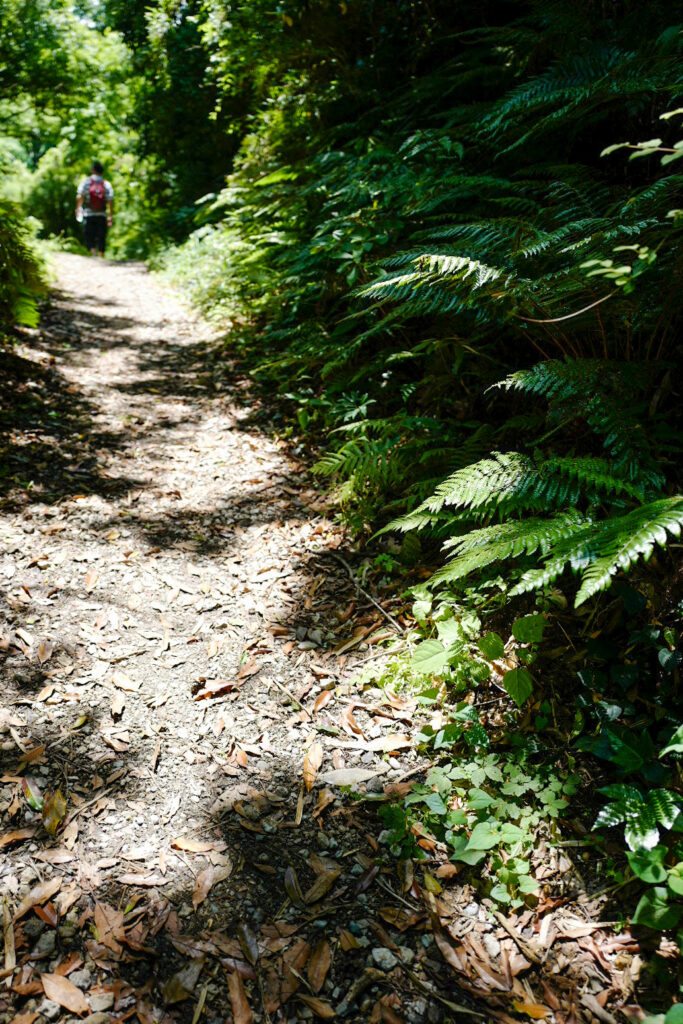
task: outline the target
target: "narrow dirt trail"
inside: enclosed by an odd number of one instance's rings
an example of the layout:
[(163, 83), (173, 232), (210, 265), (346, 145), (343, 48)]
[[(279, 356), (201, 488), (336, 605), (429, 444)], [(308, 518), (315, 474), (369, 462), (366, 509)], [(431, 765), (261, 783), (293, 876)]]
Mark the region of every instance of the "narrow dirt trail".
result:
[[(5, 702), (0, 711), (3, 831), (0, 887), (20, 916), (16, 941), (19, 971), (0, 1020), (13, 1020), (18, 1009), (54, 1020), (69, 1020), (68, 1005), (44, 999), (39, 973), (65, 972), (88, 1001), (69, 1008), (102, 1015), (95, 1020), (190, 1020), (226, 1021), (248, 1021), (237, 976), (244, 976), (255, 1020), (311, 1020), (314, 992), (347, 1020), (363, 1019), (404, 980), (395, 954), (369, 932), (368, 909), (392, 899), (374, 884), (376, 841), (324, 782), (327, 772), (358, 768), (370, 790), (402, 777), (417, 762), (385, 755), (395, 744), (384, 737), (406, 731), (406, 711), (375, 689), (351, 699), (350, 676), (333, 648), (360, 623), (367, 632), (387, 627), (379, 612), (355, 592), (343, 566), (330, 557), (341, 537), (312, 505), (315, 496), (281, 444), (258, 428), (235, 380), (227, 387), (210, 373), (211, 329), (188, 312), (139, 265), (102, 263), (64, 254), (54, 295), (41, 326), (14, 355), (13, 422), (3, 455), (0, 579), (5, 621), (0, 634)], [(44, 796), (59, 789), (67, 797), (66, 818), (50, 837), (19, 790), (25, 778)], [(305, 752), (322, 739), (318, 784), (308, 794), (301, 784)], [(409, 1019), (441, 1020), (441, 1010), (414, 990), (406, 1005)], [(257, 983), (247, 941), (238, 932), (243, 922), (260, 938), (263, 969)], [(319, 977), (310, 975), (311, 950), (319, 946)], [(48, 907), (39, 917), (29, 909), (32, 899)], [(355, 624), (342, 624), (355, 600)], [(416, 952), (405, 945), (404, 961), (412, 963)]]

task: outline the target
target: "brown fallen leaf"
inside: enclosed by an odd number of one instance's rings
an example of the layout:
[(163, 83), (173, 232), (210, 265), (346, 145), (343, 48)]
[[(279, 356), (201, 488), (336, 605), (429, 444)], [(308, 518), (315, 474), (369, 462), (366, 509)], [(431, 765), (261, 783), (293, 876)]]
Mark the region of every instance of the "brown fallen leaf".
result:
[(250, 1024), (253, 1016), (246, 995), (242, 980), (237, 972), (228, 972), (228, 988), (232, 1009), (234, 1024)]
[(246, 959), (252, 966), (256, 965), (259, 958), (259, 944), (257, 938), (251, 930), (246, 924), (241, 922), (237, 928), (237, 936), (240, 947)]
[(405, 907), (400, 907), (386, 906), (379, 909), (379, 915), (389, 924), (400, 931), (403, 931), (415, 926), (424, 916), (423, 913), (412, 911)]
[(14, 933), (12, 918), (8, 901), (3, 901), (3, 923), (4, 945), (4, 969), (10, 977), (16, 965), (16, 959)]
[(323, 749), (321, 743), (315, 741), (308, 750), (305, 756), (303, 768), (303, 777), (304, 783), (308, 792), (312, 789), (318, 772), (322, 764), (323, 758)]
[(15, 843), (20, 842), (33, 837), (35, 834), (35, 828), (24, 828), (8, 832), (0, 837), (0, 850)]
[(117, 671), (112, 674), (111, 681), (113, 685), (123, 690), (130, 692), (136, 692), (139, 690), (141, 683), (137, 680), (133, 680), (125, 674), (119, 671)]
[(220, 679), (212, 682), (196, 693), (194, 699), (197, 701), (223, 695), (232, 692), (241, 686), (242, 681), (231, 681)]
[(39, 905), (33, 908), (35, 914), (43, 921), (51, 927), (56, 928), (59, 921), (59, 916), (54, 906), (50, 901), (44, 907)]
[(331, 1020), (336, 1016), (336, 1012), (330, 1004), (321, 999), (304, 994), (299, 994), (297, 998), (302, 1002), (318, 1017), (324, 1020)]
[(304, 895), (304, 899), (307, 904), (311, 904), (319, 901), (324, 897), (334, 884), (341, 874), (341, 869), (332, 869), (319, 874), (310, 887)]
[(448, 862), (443, 864), (436, 870), (435, 874), (436, 878), (449, 880), (456, 876), (459, 870), (455, 864)]
[(321, 939), (314, 949), (309, 962), (307, 971), (309, 983), (316, 996), (320, 991), (323, 985), (331, 964), (331, 949), (329, 944), (325, 939)]
[(124, 913), (106, 904), (96, 901), (93, 916), (99, 942), (116, 954), (120, 953), (122, 949), (119, 941), (125, 938), (124, 919)]
[(407, 736), (394, 733), (390, 733), (369, 742), (365, 744), (366, 748), (372, 751), (390, 752), (396, 750), (408, 748), (412, 745), (410, 738)]
[(322, 710), (332, 699), (334, 693), (330, 690), (323, 690), (315, 700), (313, 708), (314, 713)]
[(189, 999), (195, 988), (205, 962), (205, 955), (192, 958), (186, 966), (169, 978), (162, 988), (162, 994), (167, 1004), (174, 1004)]
[(466, 966), (467, 960), (465, 952), (462, 946), (454, 947), (440, 930), (435, 929), (433, 934), (435, 942), (443, 957), (456, 972), (466, 975), (467, 971)]
[(195, 881), (192, 897), (192, 902), (195, 912), (198, 906), (205, 900), (215, 880), (215, 874), (214, 869), (211, 865), (198, 874)]
[(69, 889), (63, 891), (58, 894), (55, 900), (60, 915), (65, 915), (68, 911), (80, 898), (83, 895), (82, 890), (73, 884)]
[(195, 853), (207, 853), (216, 848), (215, 842), (194, 839), (190, 838), (184, 838), (180, 837), (172, 840), (171, 845), (172, 849), (182, 850)]
[(280, 1001), (284, 1004), (298, 989), (300, 985), (299, 977), (305, 966), (310, 954), (310, 945), (303, 939), (298, 941), (283, 955), (284, 972), (280, 992)]
[(34, 1011), (32, 1012), (27, 1012), (14, 1017), (13, 1020), (13, 1024), (32, 1024), (40, 1016), (40, 1012)]
[(545, 1020), (552, 1012), (549, 1007), (539, 1004), (515, 1001), (511, 1004), (517, 1012), (525, 1015), (535, 1020)]
[(54, 648), (53, 644), (43, 639), (38, 646), (37, 651), (38, 658), (41, 664), (44, 664), (52, 655)]
[(356, 937), (349, 931), (345, 929), (341, 929), (339, 935), (341, 947), (343, 951), (347, 951), (360, 948), (360, 945)]
[(112, 718), (116, 718), (122, 715), (125, 708), (125, 697), (123, 693), (116, 693), (111, 701), (110, 712)]
[(305, 906), (305, 901), (300, 886), (297, 875), (293, 867), (288, 866), (285, 872), (284, 881), (284, 885), (286, 893), (293, 905), (302, 910)]
[(58, 892), (62, 885), (63, 881), (62, 877), (56, 877), (40, 883), (34, 887), (20, 903), (14, 916), (14, 921), (17, 921), (36, 905), (44, 903), (50, 899)]
[(90, 1014), (90, 1008), (81, 990), (66, 978), (55, 974), (41, 974), (41, 980), (44, 992), (47, 998), (73, 1013), (82, 1014)]
[(49, 793), (45, 796), (42, 809), (42, 818), (45, 829), (50, 835), (54, 835), (57, 829), (63, 820), (66, 814), (66, 801), (59, 788), (54, 794)]
[(130, 873), (126, 873), (118, 877), (119, 884), (148, 887), (167, 885), (169, 880), (160, 875), (152, 873), (146, 874)]
[(355, 705), (352, 703), (343, 711), (340, 717), (340, 722), (343, 729), (351, 735), (357, 735), (364, 738), (363, 731), (354, 717), (352, 712)]
[(366, 891), (373, 883), (380, 870), (380, 864), (371, 864), (367, 869), (360, 877), (353, 890), (354, 896), (356, 896)]
[(85, 581), (85, 587), (88, 592), (91, 592), (94, 588), (97, 582), (98, 574), (97, 570), (91, 570), (86, 574)]

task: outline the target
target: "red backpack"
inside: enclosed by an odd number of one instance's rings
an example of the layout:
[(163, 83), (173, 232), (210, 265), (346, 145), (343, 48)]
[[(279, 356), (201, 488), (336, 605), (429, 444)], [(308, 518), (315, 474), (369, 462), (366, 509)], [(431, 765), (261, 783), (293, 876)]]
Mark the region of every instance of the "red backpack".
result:
[(89, 209), (93, 212), (104, 212), (106, 201), (106, 191), (103, 179), (97, 180), (90, 177), (88, 188), (88, 203)]

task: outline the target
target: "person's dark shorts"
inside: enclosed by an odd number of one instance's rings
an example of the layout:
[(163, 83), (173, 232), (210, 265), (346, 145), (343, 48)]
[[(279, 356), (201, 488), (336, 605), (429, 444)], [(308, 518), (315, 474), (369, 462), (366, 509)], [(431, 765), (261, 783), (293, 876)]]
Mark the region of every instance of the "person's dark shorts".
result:
[(88, 250), (96, 250), (104, 254), (106, 244), (107, 226), (106, 216), (97, 215), (84, 217), (84, 237), (85, 245)]

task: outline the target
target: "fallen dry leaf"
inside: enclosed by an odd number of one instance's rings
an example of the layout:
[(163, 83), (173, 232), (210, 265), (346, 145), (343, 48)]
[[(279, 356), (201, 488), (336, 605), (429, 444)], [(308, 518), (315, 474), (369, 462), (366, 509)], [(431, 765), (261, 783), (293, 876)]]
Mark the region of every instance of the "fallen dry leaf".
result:
[(50, 901), (44, 907), (39, 905), (33, 908), (35, 914), (43, 921), (51, 927), (56, 928), (59, 921), (59, 916), (54, 906)]
[(325, 939), (321, 939), (318, 943), (313, 951), (308, 966), (308, 979), (311, 987), (314, 993), (319, 993), (323, 985), (331, 964), (331, 949), (329, 944)]
[(339, 935), (341, 947), (343, 951), (347, 951), (360, 948), (358, 941), (354, 935), (349, 931), (345, 929), (341, 929)]
[(240, 923), (237, 928), (237, 938), (242, 951), (245, 957), (250, 964), (255, 965), (259, 958), (259, 945), (255, 935), (246, 924)]
[(174, 849), (197, 853), (207, 853), (215, 848), (216, 844), (213, 842), (188, 838), (179, 837), (171, 841), (171, 847)]
[(317, 712), (321, 710), (332, 700), (333, 694), (332, 690), (323, 690), (315, 700), (313, 708), (314, 712)]
[(340, 717), (340, 721), (343, 729), (351, 735), (357, 735), (361, 737), (364, 737), (363, 731), (354, 717), (352, 712), (355, 705), (351, 704), (343, 711)]
[(541, 1004), (513, 1001), (512, 1005), (517, 1012), (525, 1015), (535, 1020), (542, 1020), (547, 1018), (551, 1012), (550, 1008)]
[(41, 974), (41, 981), (46, 997), (73, 1013), (82, 1014), (90, 1014), (90, 1008), (81, 990), (66, 978), (56, 974)]
[(66, 801), (59, 788), (54, 794), (49, 793), (44, 798), (42, 810), (42, 818), (45, 829), (50, 835), (54, 835), (57, 829), (63, 820), (66, 814)]
[(192, 902), (195, 912), (198, 906), (205, 900), (215, 880), (215, 874), (213, 866), (209, 866), (198, 874), (195, 881), (192, 897)]
[(148, 887), (159, 886), (167, 884), (169, 880), (160, 875), (152, 873), (146, 874), (130, 873), (126, 873), (118, 877), (118, 881), (122, 884), (127, 885)]
[(323, 750), (322, 745), (318, 742), (314, 742), (308, 750), (305, 756), (303, 768), (303, 777), (304, 783), (308, 792), (312, 789), (318, 772), (322, 764), (323, 756)]
[(299, 994), (298, 998), (302, 1002), (318, 1017), (324, 1020), (331, 1020), (336, 1016), (336, 1012), (330, 1004), (318, 998), (303, 994)]
[(119, 717), (123, 712), (125, 708), (125, 697), (123, 693), (116, 693), (111, 702), (110, 709), (110, 713), (113, 718)]
[(4, 900), (3, 905), (3, 923), (4, 945), (4, 970), (10, 973), (14, 970), (16, 963), (14, 932), (12, 918), (8, 902)]
[(341, 869), (332, 869), (319, 874), (310, 887), (304, 895), (304, 899), (307, 904), (312, 904), (322, 899), (332, 887), (341, 874)]
[(293, 867), (288, 866), (285, 872), (284, 881), (284, 885), (287, 895), (294, 906), (303, 909), (305, 905), (305, 901), (298, 879), (296, 872)]
[(33, 888), (21, 902), (14, 916), (14, 921), (19, 919), (36, 905), (44, 903), (57, 893), (62, 885), (63, 879), (59, 876), (40, 883)]
[(133, 680), (125, 674), (119, 671), (113, 673), (111, 680), (113, 685), (123, 690), (130, 692), (137, 692), (141, 685), (139, 681)]
[(31, 838), (35, 835), (35, 828), (24, 828), (17, 830), (11, 831), (0, 837), (0, 849), (18, 842)]
[(249, 1005), (241, 978), (237, 972), (228, 972), (228, 987), (234, 1022), (234, 1024), (250, 1024), (253, 1015)]
[(413, 744), (408, 736), (392, 733), (368, 742), (365, 746), (372, 751), (390, 752), (396, 750), (408, 748)]
[(340, 768), (328, 772), (320, 776), (320, 781), (334, 785), (343, 786), (350, 786), (367, 781), (380, 773), (375, 770), (360, 768)]
[(41, 640), (37, 650), (38, 659), (42, 665), (51, 657), (55, 646), (46, 640)]
[(125, 937), (124, 922), (124, 913), (115, 909), (107, 904), (97, 901), (95, 905), (93, 916), (99, 942), (117, 954), (121, 952), (120, 940)]

